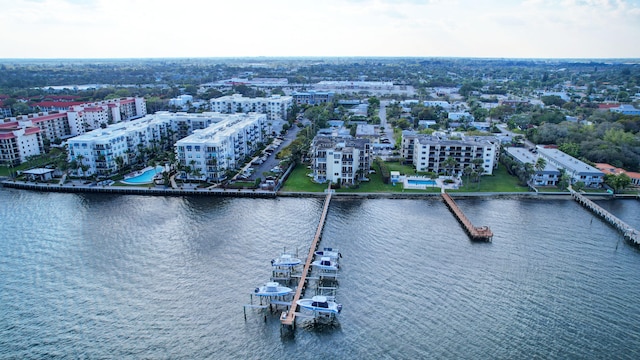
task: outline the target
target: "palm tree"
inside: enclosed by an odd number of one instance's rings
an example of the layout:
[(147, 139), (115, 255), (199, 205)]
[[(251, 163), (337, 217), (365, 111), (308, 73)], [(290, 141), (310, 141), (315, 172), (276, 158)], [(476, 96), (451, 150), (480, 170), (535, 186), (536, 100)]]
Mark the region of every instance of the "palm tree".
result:
[(124, 158), (121, 156), (117, 156), (115, 159), (116, 164), (117, 168), (117, 173), (120, 173), (124, 165)]
[[(543, 171), (547, 164), (546, 160), (544, 158), (540, 157), (539, 156), (534, 166), (535, 169), (537, 173), (541, 173)], [(543, 174), (539, 174), (541, 175)]]
[(471, 162), (473, 165), (474, 175), (473, 173), (474, 182), (480, 182), (480, 178), (482, 174), (484, 171), (481, 167), (484, 162), (482, 158), (474, 158)]
[(531, 163), (528, 162), (524, 164), (523, 178), (522, 180), (526, 185), (531, 178), (534, 173), (535, 173), (534, 167), (535, 166)]
[(467, 178), (467, 183), (471, 182), (470, 181), (470, 176), (474, 171), (473, 167), (472, 167), (469, 165), (468, 165), (463, 168), (463, 176), (464, 174)]
[(76, 170), (83, 168), (84, 164), (83, 165), (83, 160), (86, 158), (81, 154), (80, 154), (76, 156), (77, 166), (75, 169)]
[(452, 157), (448, 157), (443, 163), (443, 165), (445, 168), (445, 169), (449, 170), (449, 174), (452, 178), (453, 174), (453, 171), (458, 164), (458, 161), (456, 160)]
[(195, 176), (196, 170), (197, 170), (195, 166), (196, 161), (194, 160), (192, 160), (188, 163), (190, 164), (189, 171), (188, 173)]

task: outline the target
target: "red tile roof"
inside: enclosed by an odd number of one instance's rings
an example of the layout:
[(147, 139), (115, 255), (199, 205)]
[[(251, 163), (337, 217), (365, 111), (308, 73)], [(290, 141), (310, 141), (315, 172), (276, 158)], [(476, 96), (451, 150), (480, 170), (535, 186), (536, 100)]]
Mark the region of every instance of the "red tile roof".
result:
[(36, 106), (48, 108), (52, 107), (61, 108), (68, 108), (71, 106), (81, 105), (85, 103), (84, 102), (62, 101), (41, 101), (43, 102), (38, 102), (33, 104), (33, 106)]
[(14, 132), (8, 132), (6, 133), (0, 133), (0, 139), (11, 139), (17, 137), (12, 133)]
[(41, 131), (40, 128), (36, 127), (27, 127), (25, 130), (25, 135), (29, 135), (39, 133)]
[(67, 113), (66, 112), (62, 112), (62, 113), (43, 115), (43, 116), (28, 118), (23, 117), (22, 121), (23, 120), (31, 120), (35, 123), (60, 118), (67, 117)]
[(11, 121), (13, 122), (8, 122), (0, 123), (0, 129), (14, 129), (18, 127), (18, 122), (16, 121)]

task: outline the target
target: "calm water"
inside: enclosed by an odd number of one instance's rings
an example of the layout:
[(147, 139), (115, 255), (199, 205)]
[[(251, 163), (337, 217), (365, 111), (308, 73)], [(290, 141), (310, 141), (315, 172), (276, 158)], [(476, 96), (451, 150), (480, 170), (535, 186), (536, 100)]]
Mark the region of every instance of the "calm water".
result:
[[(640, 358), (640, 252), (623, 241), (619, 234), (571, 200), (515, 200), (495, 199), (459, 200), (459, 204), (476, 225), (489, 225), (495, 233), (493, 244), (471, 243), (440, 200), (332, 200), (321, 246), (338, 247), (343, 255), (338, 299), (344, 307), (338, 327), (318, 330), (301, 323), (293, 338), (280, 337), (278, 315), (268, 315), (266, 323), (259, 311), (250, 311), (245, 322), (242, 307), (255, 287), (269, 280), (271, 259), (284, 248), (307, 250), (322, 208), (321, 199), (228, 199), (57, 194), (0, 189), (0, 358), (202, 358), (285, 359), (437, 358), (500, 359), (529, 358)], [(640, 201), (630, 200), (599, 203), (629, 223), (640, 229)]]

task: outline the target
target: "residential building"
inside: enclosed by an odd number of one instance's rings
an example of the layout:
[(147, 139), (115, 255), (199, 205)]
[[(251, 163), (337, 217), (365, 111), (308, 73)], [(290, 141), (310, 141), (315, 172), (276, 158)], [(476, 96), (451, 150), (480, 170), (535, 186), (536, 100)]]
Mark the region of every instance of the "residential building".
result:
[[(184, 168), (189, 167), (194, 177), (211, 181), (219, 181), (224, 180), (227, 171), (235, 169), (250, 155), (257, 150), (259, 145), (263, 140), (263, 131), (267, 122), (266, 114), (249, 113), (247, 114), (233, 114), (223, 115), (224, 119), (204, 129), (195, 130), (191, 135), (177, 141), (175, 145), (175, 151), (179, 164)], [(184, 170), (183, 175), (190, 176)]]
[(621, 105), (617, 107), (608, 109), (610, 110), (610, 111), (619, 113), (625, 115), (640, 116), (640, 109), (635, 108), (633, 105), (625, 104)]
[(233, 94), (233, 95), (210, 99), (211, 111), (228, 114), (237, 113), (245, 113), (254, 112), (266, 114), (268, 120), (285, 120), (287, 117), (293, 103), (293, 98), (290, 96), (273, 95), (267, 98), (246, 98), (239, 94)]
[(193, 96), (191, 95), (179, 95), (179, 96), (175, 98), (171, 98), (169, 101), (169, 105), (178, 108), (182, 110), (187, 110), (188, 106), (188, 104), (193, 104)]
[(349, 136), (340, 137), (317, 135), (313, 141), (311, 147), (313, 175), (314, 181), (319, 183), (330, 182), (345, 185), (352, 185), (361, 180), (365, 179), (371, 165), (371, 144), (369, 139), (355, 139)]
[(333, 98), (334, 92), (309, 91), (304, 92), (300, 92), (294, 91), (291, 95), (293, 99), (293, 102), (299, 105), (304, 104), (309, 105), (313, 105), (325, 103), (330, 102)]
[(4, 123), (0, 123), (0, 164), (14, 166), (26, 161), (31, 156), (36, 156), (44, 153), (44, 147), (40, 128), (33, 126), (25, 127), (21, 126), (16, 122), (8, 122)]
[(605, 174), (618, 175), (623, 173), (629, 176), (633, 185), (640, 186), (640, 173), (634, 172), (630, 172), (620, 168), (615, 167), (607, 163), (596, 163), (595, 167), (601, 171)]
[(144, 98), (121, 98), (89, 103), (78, 104), (73, 102), (58, 102), (63, 105), (48, 107), (58, 109), (65, 108), (61, 111), (39, 112), (5, 119), (4, 122), (16, 122), (22, 127), (31, 127), (35, 126), (40, 128), (43, 140), (58, 141), (82, 134), (89, 130), (102, 128), (110, 124), (135, 119), (146, 115), (146, 106)]
[(42, 140), (47, 139), (51, 141), (66, 139), (74, 135), (70, 126), (69, 116), (67, 112), (53, 112), (49, 113), (45, 112), (44, 113), (40, 113), (16, 116), (16, 117), (5, 119), (5, 122), (16, 123), (21, 128), (38, 127), (41, 131)]
[(355, 138), (364, 138), (368, 139), (373, 143), (377, 143), (380, 139), (380, 135), (376, 125), (366, 124), (358, 124), (356, 127)]
[[(431, 135), (418, 134), (410, 131), (402, 131), (401, 153), (406, 162), (414, 165), (417, 171), (443, 174), (448, 173), (460, 175), (465, 167), (469, 166), (473, 168), (480, 167), (483, 175), (493, 174), (493, 169), (497, 167), (500, 147), (500, 141), (495, 137), (483, 137), (473, 136), (467, 137), (458, 133), (454, 140), (442, 133), (435, 133)], [(456, 166), (448, 167), (446, 162), (448, 158), (453, 158)]]
[(451, 109), (451, 105), (449, 102), (445, 101), (424, 101), (423, 104), (424, 106), (429, 107), (438, 107), (436, 106), (442, 107), (444, 110), (448, 110), (447, 111)]
[(141, 119), (110, 125), (103, 129), (97, 129), (67, 140), (69, 162), (75, 162), (79, 167), (74, 169), (77, 176), (107, 176), (117, 172), (122, 166), (136, 162), (144, 149), (159, 147), (164, 140), (164, 148), (170, 143), (169, 132), (171, 125), (170, 119), (165, 117), (148, 116)]
[(598, 188), (602, 186), (604, 174), (596, 168), (585, 163), (555, 148), (550, 148), (539, 145), (536, 148), (539, 155), (545, 159), (550, 164), (559, 169), (564, 169), (567, 174), (571, 176), (571, 183), (581, 182), (585, 184), (585, 186), (592, 188)]
[(557, 167), (545, 160), (545, 168), (540, 170), (534, 168), (535, 166), (541, 156), (538, 152), (534, 153), (525, 148), (519, 147), (507, 147), (505, 150), (506, 154), (521, 164), (529, 163), (535, 171), (532, 180), (532, 184), (536, 186), (557, 186), (560, 179), (561, 174)]

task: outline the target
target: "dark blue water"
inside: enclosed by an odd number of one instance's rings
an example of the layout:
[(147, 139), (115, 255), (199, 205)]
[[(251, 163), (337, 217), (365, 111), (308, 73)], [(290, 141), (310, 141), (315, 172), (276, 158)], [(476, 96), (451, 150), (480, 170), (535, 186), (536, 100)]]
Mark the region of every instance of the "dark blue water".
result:
[[(441, 200), (332, 200), (321, 246), (338, 247), (343, 254), (338, 300), (344, 306), (337, 326), (318, 330), (302, 321), (293, 338), (280, 336), (279, 314), (267, 314), (266, 323), (260, 310), (249, 311), (245, 322), (242, 305), (249, 302), (249, 294), (270, 277), (270, 260), (284, 248), (307, 251), (323, 206), (321, 199), (231, 199), (54, 194), (0, 189), (0, 358), (86, 357), (91, 358), (308, 358), (312, 359), (409, 358), (638, 358), (640, 354), (640, 252), (625, 242), (617, 232), (571, 200), (516, 200), (494, 199), (460, 200), (459, 204), (475, 225), (489, 225), (496, 236), (491, 244), (470, 242)], [(598, 202), (636, 228), (640, 228), (638, 200)]]

